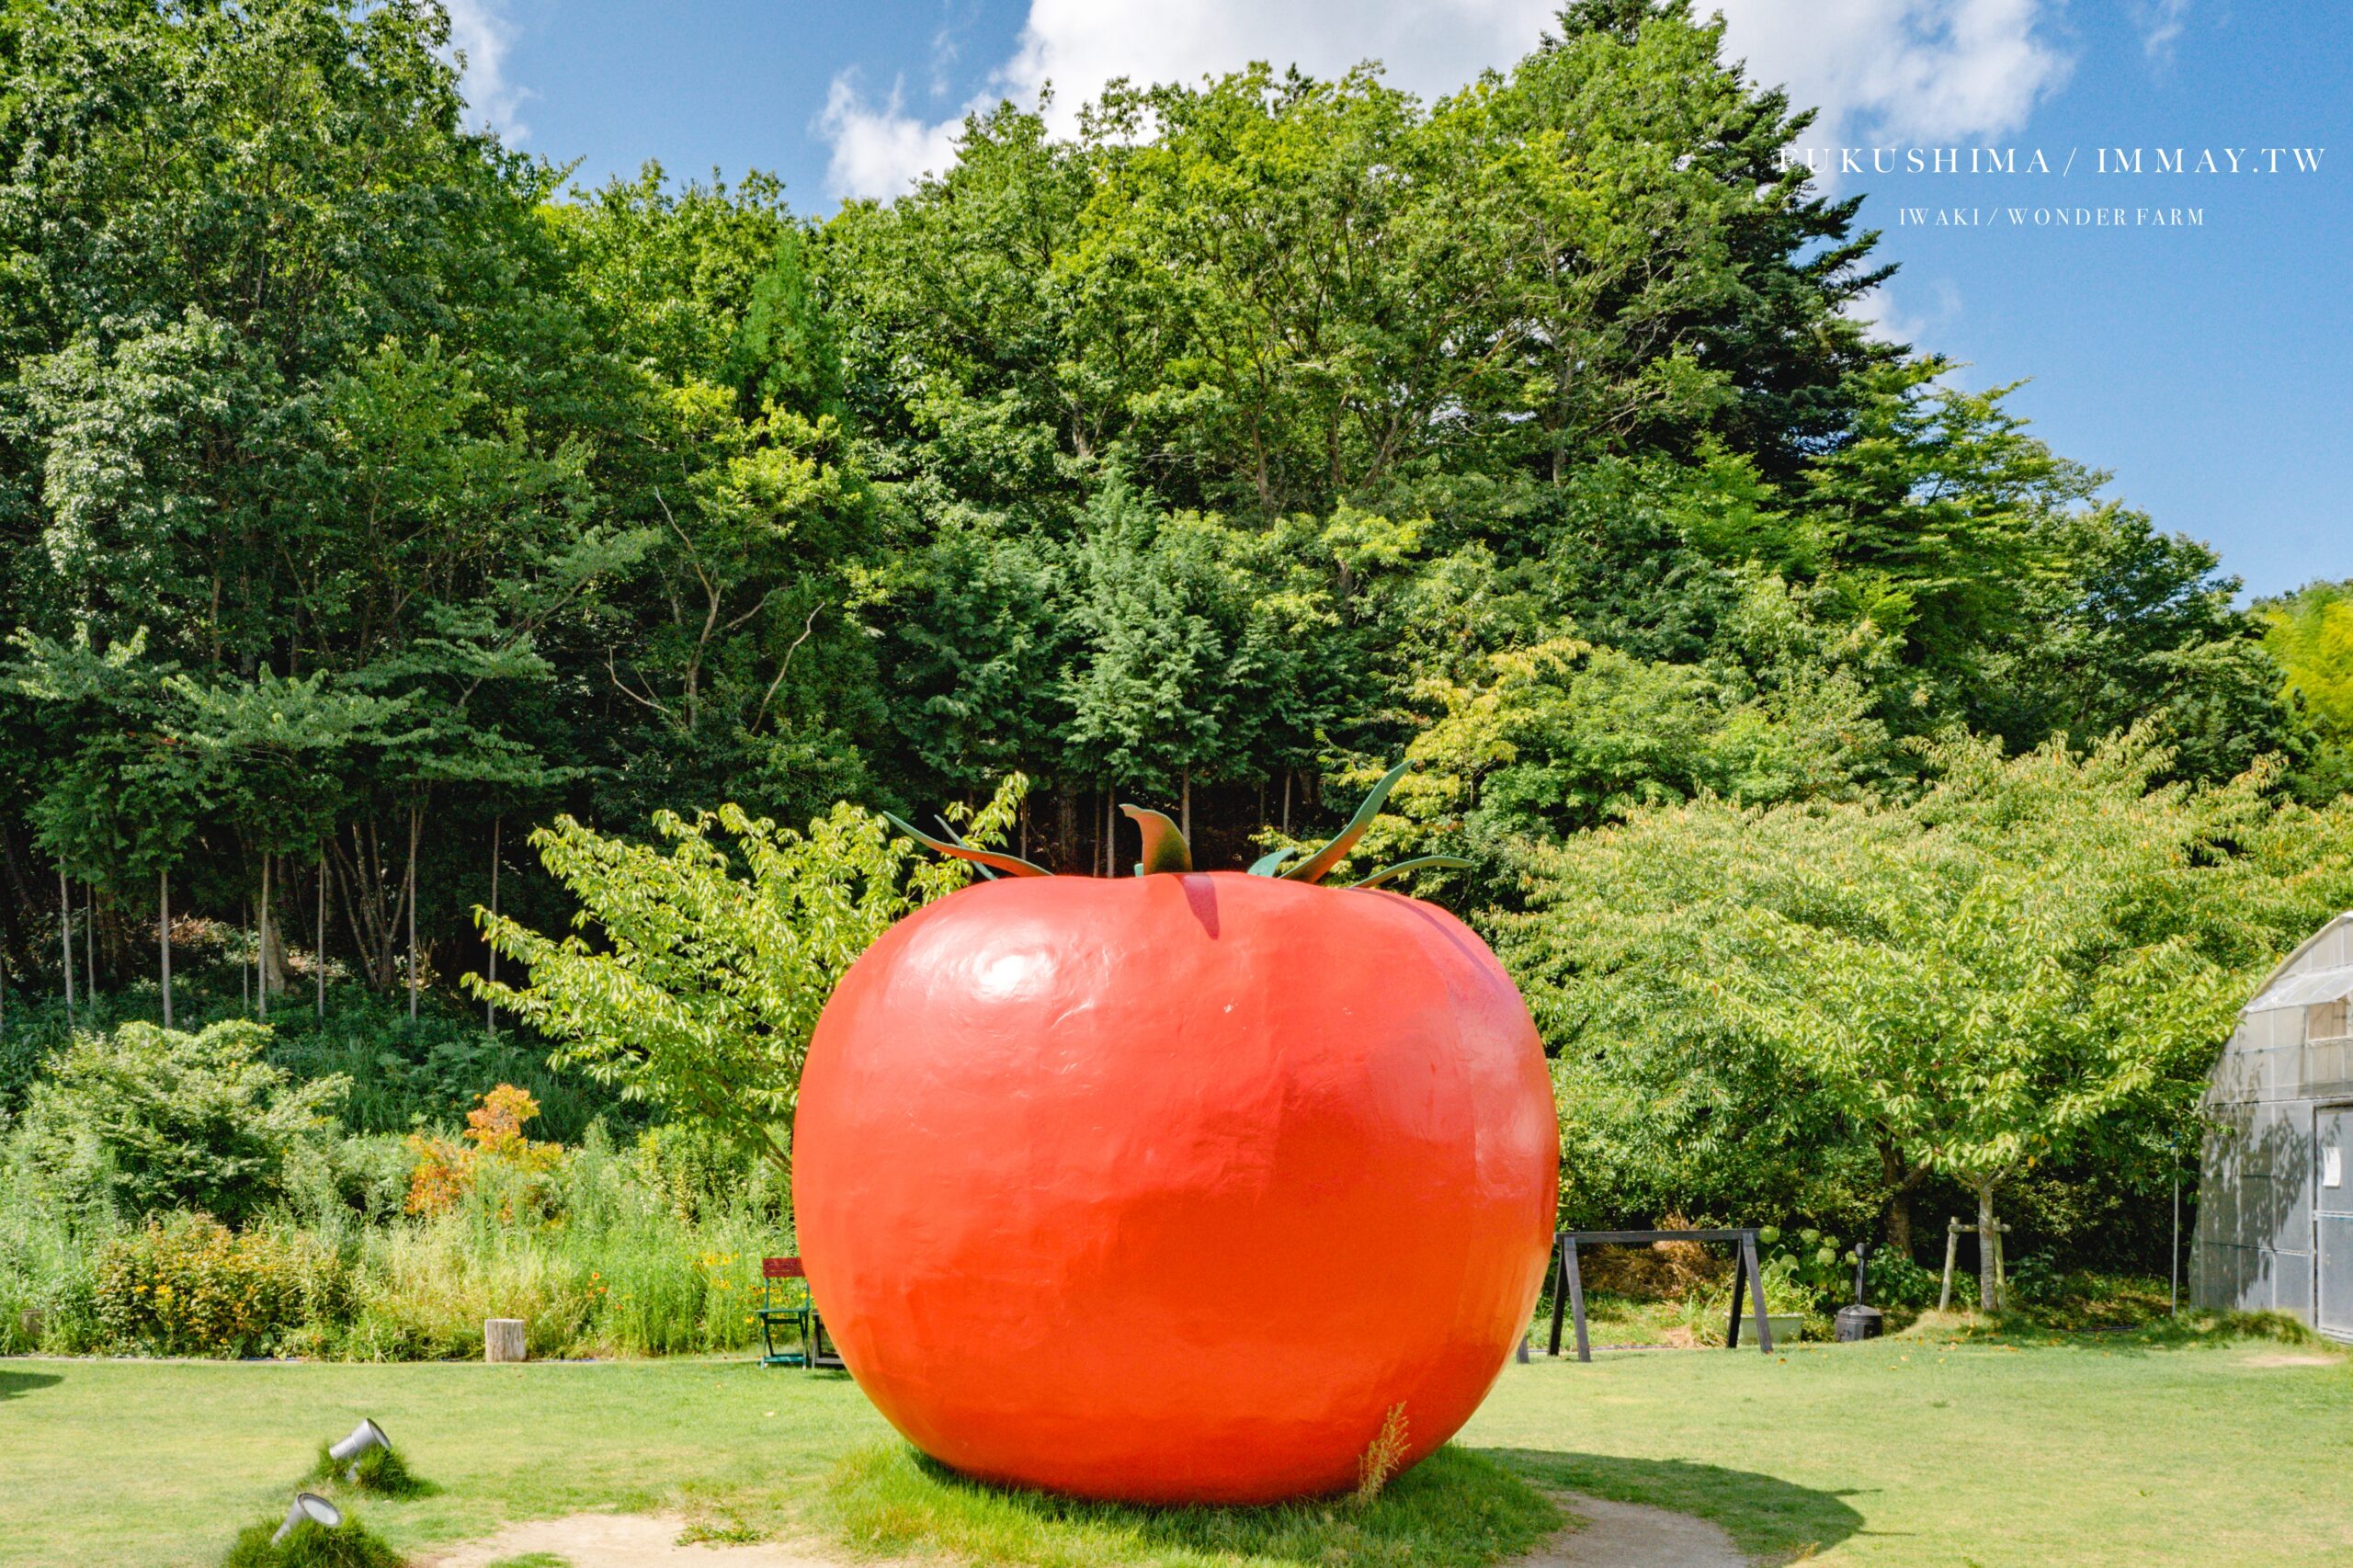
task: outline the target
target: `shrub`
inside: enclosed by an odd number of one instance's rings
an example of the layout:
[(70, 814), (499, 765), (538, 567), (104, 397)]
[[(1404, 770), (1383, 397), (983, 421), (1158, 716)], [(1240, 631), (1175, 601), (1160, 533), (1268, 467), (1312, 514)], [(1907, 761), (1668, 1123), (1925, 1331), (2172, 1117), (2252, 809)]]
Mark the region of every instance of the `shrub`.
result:
[(301, 1233), (258, 1230), (238, 1234), (202, 1213), (176, 1213), (105, 1244), (97, 1256), (94, 1293), (95, 1314), (108, 1340), (117, 1347), (162, 1354), (234, 1357), (268, 1354), (306, 1324), (335, 1322), (347, 1310), (348, 1278), (338, 1257)]
[[(405, 1206), (410, 1214), (440, 1213), (474, 1188), (485, 1168), (498, 1167), (525, 1177), (542, 1176), (561, 1165), (564, 1153), (560, 1143), (533, 1142), (523, 1134), (523, 1125), (538, 1114), (538, 1104), (526, 1090), (503, 1083), (482, 1095), (480, 1104), (467, 1114), (468, 1127), (462, 1136), (473, 1146), (469, 1148), (444, 1139), (412, 1135), (406, 1142), (416, 1157)], [(541, 1183), (525, 1182), (521, 1190), (535, 1210), (542, 1206)], [(515, 1212), (511, 1200), (502, 1218), (512, 1219)]]
[(1815, 1313), (1842, 1300), (1851, 1288), (1854, 1256), (1851, 1250), (1842, 1249), (1836, 1237), (1809, 1227), (1789, 1235), (1770, 1225), (1758, 1230), (1758, 1242), (1769, 1249), (1762, 1267), (1768, 1285), (1778, 1280), (1778, 1289), (1768, 1290), (1768, 1299), (1794, 1309)]
[[(1940, 1273), (1919, 1266), (1910, 1256), (1889, 1247), (1871, 1252), (1866, 1264), (1867, 1286), (1870, 1300), (1874, 1305), (1924, 1308), (1933, 1305), (1938, 1297)], [(1973, 1276), (1969, 1281), (1969, 1299), (1974, 1300)], [(1961, 1283), (1957, 1276), (1956, 1290)]]
[(223, 1021), (194, 1034), (129, 1023), (108, 1036), (83, 1036), (50, 1059), (48, 1077), (31, 1089), (25, 1122), (34, 1157), (54, 1179), (70, 1187), (118, 1196), (138, 1212), (177, 1208), (199, 1209), (236, 1222), (281, 1195), (288, 1158), (326, 1124), (321, 1113), (344, 1090), (344, 1080), (331, 1077), (295, 1086), (285, 1071), (261, 1060), (271, 1035), (266, 1027), (247, 1021)]

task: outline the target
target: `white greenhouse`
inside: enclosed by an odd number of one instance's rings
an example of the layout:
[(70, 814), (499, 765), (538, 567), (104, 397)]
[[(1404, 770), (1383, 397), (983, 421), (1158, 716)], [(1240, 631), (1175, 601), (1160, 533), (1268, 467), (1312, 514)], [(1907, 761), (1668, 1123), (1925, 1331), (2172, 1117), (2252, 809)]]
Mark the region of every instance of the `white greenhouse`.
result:
[(2204, 1307), (2281, 1311), (2334, 1337), (2353, 1340), (2353, 1024), (2348, 1024), (2348, 997), (2353, 997), (2353, 913), (2325, 926), (2279, 965), (2246, 1006), (2212, 1074), (2205, 1103), (2211, 1124), (2205, 1145), (2191, 1275), (2192, 1301)]

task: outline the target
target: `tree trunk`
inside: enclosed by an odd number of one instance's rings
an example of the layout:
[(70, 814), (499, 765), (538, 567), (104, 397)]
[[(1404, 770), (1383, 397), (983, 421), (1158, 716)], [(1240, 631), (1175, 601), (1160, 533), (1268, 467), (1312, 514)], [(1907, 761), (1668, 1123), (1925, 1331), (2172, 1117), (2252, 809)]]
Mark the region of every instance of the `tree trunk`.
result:
[(416, 933), (416, 858), (421, 825), (421, 806), (412, 806), (409, 814), (409, 836), (405, 878), (408, 1014), (411, 1024), (415, 1024), (418, 1017), (419, 980)]
[(159, 910), (158, 931), (162, 1018), (164, 1028), (173, 1028), (173, 987), (171, 967), (171, 923), (168, 870), (161, 870), (159, 874)]
[(1979, 1290), (1981, 1310), (1990, 1313), (1999, 1307), (1996, 1281), (2000, 1241), (1991, 1183), (1977, 1186), (1979, 1253)]
[(75, 1003), (74, 962), (71, 937), (71, 914), (70, 889), (64, 864), (61, 861), (58, 868), (61, 915), (61, 937), (63, 963), (65, 1000), (68, 1027), (72, 1027)]
[(85, 884), (85, 996), (94, 1007), (97, 987), (96, 978), (95, 946), (96, 915), (96, 883)]
[(256, 1017), (267, 1018), (270, 989), (270, 930), (269, 909), (271, 855), (266, 849), (262, 855), (259, 896), (257, 907), (256, 977)]
[(318, 854), (314, 960), (315, 1017), (323, 1022), (324, 1017), (326, 910), (328, 869), (323, 844)]
[(1179, 826), (1180, 834), (1189, 846), (1193, 833), (1189, 767), (1181, 773)]
[(1891, 1142), (1882, 1140), (1877, 1144), (1882, 1165), (1882, 1179), (1888, 1189), (1888, 1245), (1910, 1259), (1913, 1236), (1910, 1196), (1928, 1174), (1927, 1166), (1908, 1167), (1899, 1149)]
[[(499, 854), (503, 816), (494, 816), (490, 872), (490, 892), (489, 913), (494, 922), (498, 913)], [(487, 958), (487, 979), (494, 984), (496, 978), (498, 949), (494, 941), (490, 944)], [(486, 1029), (494, 1036), (496, 1032), (494, 1000), (485, 1000)]]
[(1284, 770), (1281, 809), (1281, 831), (1287, 835), (1290, 831), (1292, 780), (1292, 770), (1287, 766)]
[(1075, 791), (1065, 786), (1056, 791), (1057, 848), (1056, 864), (1058, 868), (1074, 867), (1078, 862), (1078, 840), (1075, 813)]
[(283, 997), (290, 992), (292, 980), (287, 926), (274, 916), (275, 899), (288, 895), (286, 869), (273, 853), (265, 857), (264, 895), (261, 907), (261, 938), (259, 964), (260, 990), (265, 1009), (270, 997)]

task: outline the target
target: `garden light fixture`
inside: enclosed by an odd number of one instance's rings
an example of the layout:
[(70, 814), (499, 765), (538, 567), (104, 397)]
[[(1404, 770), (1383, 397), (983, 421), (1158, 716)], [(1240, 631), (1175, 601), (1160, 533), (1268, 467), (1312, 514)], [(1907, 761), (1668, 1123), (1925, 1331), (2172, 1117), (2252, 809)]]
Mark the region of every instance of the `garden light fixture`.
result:
[(303, 1491), (296, 1494), (283, 1521), (272, 1538), (272, 1544), (279, 1544), (305, 1520), (315, 1523), (329, 1530), (339, 1528), (344, 1521), (342, 1512), (327, 1499)]
[(391, 1449), (389, 1438), (371, 1419), (363, 1418), (349, 1435), (328, 1448), (329, 1458), (336, 1463), (347, 1465), (347, 1479), (357, 1480), (357, 1461), (368, 1451), (374, 1449)]

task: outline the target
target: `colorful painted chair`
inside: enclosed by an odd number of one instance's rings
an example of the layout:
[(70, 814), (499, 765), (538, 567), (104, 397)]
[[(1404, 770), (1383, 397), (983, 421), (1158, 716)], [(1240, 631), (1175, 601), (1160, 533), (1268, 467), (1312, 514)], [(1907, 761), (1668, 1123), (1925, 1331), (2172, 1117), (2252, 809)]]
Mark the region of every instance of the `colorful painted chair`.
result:
[[(762, 1263), (762, 1297), (755, 1314), (761, 1324), (764, 1366), (840, 1368), (845, 1365), (832, 1342), (807, 1284), (805, 1271), (799, 1256), (763, 1258)], [(774, 1338), (779, 1324), (790, 1325), (798, 1335), (800, 1349), (779, 1351)]]

